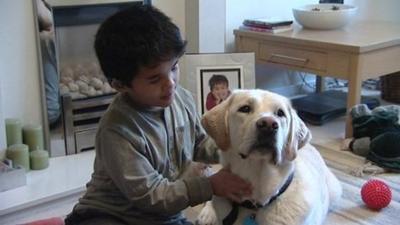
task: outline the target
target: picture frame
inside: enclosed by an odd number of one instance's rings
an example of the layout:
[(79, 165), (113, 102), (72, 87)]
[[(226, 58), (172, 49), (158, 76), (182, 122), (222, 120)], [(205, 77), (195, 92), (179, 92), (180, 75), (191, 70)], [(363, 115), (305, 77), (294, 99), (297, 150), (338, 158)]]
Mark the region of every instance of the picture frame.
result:
[(221, 97), (221, 102), (229, 96), (232, 90), (239, 89), (244, 86), (243, 81), (243, 66), (239, 65), (240, 66), (225, 66), (197, 67), (197, 74), (196, 78), (198, 79), (197, 84), (197, 94), (198, 98), (197, 101), (199, 104), (201, 114), (203, 114), (207, 111), (211, 110), (213, 107), (219, 103), (214, 97), (212, 92), (210, 82), (211, 84), (215, 77), (220, 83), (223, 82), (222, 86), (226, 86), (224, 90), (221, 91), (225, 92), (223, 97)]
[[(255, 57), (254, 53), (218, 53), (216, 54), (187, 54), (182, 57), (179, 64), (181, 72), (180, 81), (181, 85), (193, 94), (199, 114), (202, 115), (213, 107), (221, 102), (230, 95), (230, 93), (236, 89), (251, 89), (255, 88)], [(212, 90), (211, 85), (216, 88)]]

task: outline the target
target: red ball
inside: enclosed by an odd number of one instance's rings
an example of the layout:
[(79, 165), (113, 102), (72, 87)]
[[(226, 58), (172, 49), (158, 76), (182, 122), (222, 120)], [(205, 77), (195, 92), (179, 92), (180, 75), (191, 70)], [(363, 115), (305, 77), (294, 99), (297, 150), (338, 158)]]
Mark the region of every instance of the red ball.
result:
[(371, 179), (364, 184), (361, 189), (361, 196), (363, 201), (367, 206), (368, 207), (374, 210), (379, 210), (387, 206), (388, 206), (391, 201), (392, 197), (392, 193), (391, 190), (387, 184), (380, 180), (375, 179)]

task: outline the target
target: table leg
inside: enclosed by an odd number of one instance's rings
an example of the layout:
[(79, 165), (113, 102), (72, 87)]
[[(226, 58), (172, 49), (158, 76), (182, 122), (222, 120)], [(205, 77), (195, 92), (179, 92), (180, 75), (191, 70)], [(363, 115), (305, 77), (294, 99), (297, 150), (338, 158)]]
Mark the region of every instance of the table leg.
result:
[(324, 77), (317, 75), (316, 76), (316, 93), (320, 93), (326, 90), (326, 83), (325, 85), (326, 80), (325, 77)]
[(348, 87), (347, 104), (346, 125), (345, 138), (350, 138), (353, 136), (352, 123), (350, 113), (351, 108), (355, 105), (359, 104), (361, 101), (362, 80), (360, 75), (356, 73), (350, 75), (348, 82)]

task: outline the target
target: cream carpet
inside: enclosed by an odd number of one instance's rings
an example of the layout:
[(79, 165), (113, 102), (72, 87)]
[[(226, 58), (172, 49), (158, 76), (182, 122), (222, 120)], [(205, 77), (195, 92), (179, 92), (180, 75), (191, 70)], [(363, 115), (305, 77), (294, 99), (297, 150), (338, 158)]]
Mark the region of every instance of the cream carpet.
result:
[[(341, 182), (343, 187), (343, 194), (341, 202), (330, 212), (324, 225), (400, 225), (400, 174), (396, 173), (383, 173), (374, 175), (365, 173), (362, 177), (352, 175), (354, 171), (356, 171), (365, 164), (365, 159), (351, 153), (351, 152), (333, 149), (313, 144), (318, 149), (325, 160), (328, 166), (338, 178)], [(361, 198), (360, 191), (362, 186), (367, 180), (372, 178), (375, 178), (383, 180), (389, 185), (392, 191), (392, 200), (389, 206), (379, 211), (374, 211), (367, 208)]]
[[(351, 175), (355, 171), (366, 163), (364, 158), (353, 154), (347, 151), (341, 151), (337, 145), (332, 145), (331, 149), (317, 144), (313, 144), (320, 152), (328, 166), (338, 178), (341, 182), (343, 187), (343, 194), (341, 202), (335, 206), (328, 215), (324, 225), (400, 225), (400, 174), (392, 173), (387, 173), (372, 175), (366, 173), (363, 177)], [(367, 180), (372, 178), (375, 178), (383, 180), (389, 185), (392, 191), (392, 200), (389, 206), (379, 211), (373, 211), (367, 208), (362, 201), (360, 193), (361, 187)], [(201, 205), (191, 208), (189, 208), (184, 212), (191, 221), (194, 221), (203, 206)]]

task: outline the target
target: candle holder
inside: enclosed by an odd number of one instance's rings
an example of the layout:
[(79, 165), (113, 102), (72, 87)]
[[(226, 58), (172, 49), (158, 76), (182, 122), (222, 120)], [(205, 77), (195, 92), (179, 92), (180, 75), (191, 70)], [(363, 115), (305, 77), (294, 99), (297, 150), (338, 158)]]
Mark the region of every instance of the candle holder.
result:
[(41, 125), (28, 124), (23, 127), (23, 143), (29, 146), (29, 150), (31, 151), (36, 150), (40, 150), (44, 149), (43, 131)]
[(12, 162), (15, 168), (18, 165), (22, 166), (27, 171), (31, 170), (30, 169), (30, 165), (29, 154), (28, 146), (24, 144), (16, 144), (9, 146), (6, 151), (6, 155), (8, 159), (12, 160)]
[(47, 151), (43, 150), (35, 150), (30, 152), (30, 161), (31, 169), (34, 170), (39, 170), (47, 168), (49, 165), (49, 154)]
[(22, 144), (22, 121), (16, 118), (8, 118), (6, 119), (5, 120), (6, 136), (7, 142), (7, 146), (10, 146), (14, 144)]

